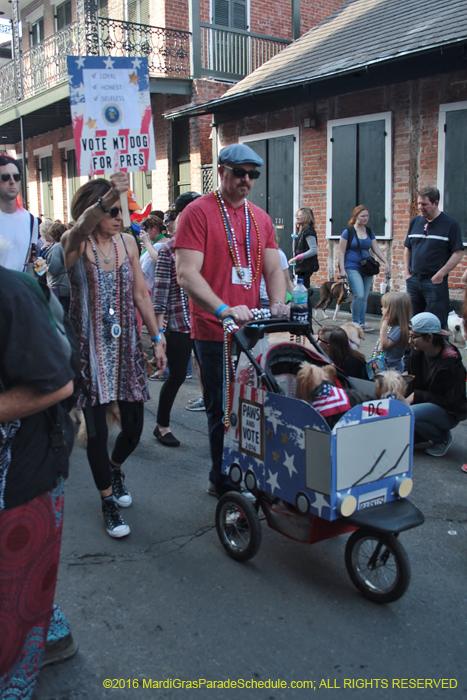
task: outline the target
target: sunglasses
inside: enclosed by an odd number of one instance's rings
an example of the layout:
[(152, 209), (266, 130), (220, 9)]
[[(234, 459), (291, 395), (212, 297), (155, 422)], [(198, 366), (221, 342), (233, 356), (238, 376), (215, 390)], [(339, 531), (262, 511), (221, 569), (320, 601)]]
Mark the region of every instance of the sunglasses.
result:
[(114, 206), (109, 209), (108, 213), (110, 217), (115, 218), (120, 214), (122, 213), (122, 211), (121, 207)]
[(329, 345), (329, 342), (322, 338), (318, 337), (318, 342), (322, 342), (321, 343)]
[(242, 179), (248, 174), (249, 179), (252, 180), (258, 179), (260, 176), (260, 172), (256, 170), (251, 170), (247, 171), (246, 169), (237, 167), (232, 167), (224, 164), (224, 167), (232, 171), (234, 177)]
[(1, 179), (3, 182), (7, 182), (10, 180), (11, 176), (15, 182), (19, 182), (22, 176), (18, 173), (14, 174), (7, 173), (5, 173), (1, 175)]

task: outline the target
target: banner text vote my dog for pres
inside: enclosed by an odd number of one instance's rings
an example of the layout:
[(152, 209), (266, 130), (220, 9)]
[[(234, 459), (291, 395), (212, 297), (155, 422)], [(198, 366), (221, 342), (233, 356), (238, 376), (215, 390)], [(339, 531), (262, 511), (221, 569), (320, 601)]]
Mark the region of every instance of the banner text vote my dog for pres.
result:
[(147, 58), (137, 57), (67, 56), (70, 90), (70, 102), (78, 172), (82, 176), (104, 175), (119, 171), (133, 172), (138, 171), (149, 171), (155, 169), (155, 148), (150, 96)]

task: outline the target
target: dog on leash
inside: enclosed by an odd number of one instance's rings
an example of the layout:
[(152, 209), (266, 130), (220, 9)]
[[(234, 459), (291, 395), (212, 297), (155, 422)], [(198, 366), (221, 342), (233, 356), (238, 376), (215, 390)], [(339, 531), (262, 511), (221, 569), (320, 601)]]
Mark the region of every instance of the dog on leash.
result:
[(458, 342), (458, 335), (463, 339), (467, 348), (467, 340), (463, 318), (458, 315), (453, 309), (448, 315), (448, 319), (447, 321), (449, 329), (453, 335), (454, 342)]
[(365, 337), (365, 333), (363, 329), (358, 325), (352, 322), (347, 322), (341, 326), (347, 335), (349, 340), (349, 344), (352, 349), (359, 351), (361, 344)]
[(349, 298), (351, 292), (346, 279), (342, 279), (339, 281), (328, 281), (323, 283), (320, 288), (320, 297), (319, 302), (315, 305), (315, 310), (321, 307), (323, 318), (327, 318), (325, 311), (334, 299), (336, 302), (336, 306), (333, 318), (335, 322), (341, 304)]
[[(83, 447), (87, 447), (87, 431), (83, 411), (74, 407), (71, 412), (71, 415), (78, 425), (77, 442)], [(117, 401), (113, 401), (106, 405), (106, 418), (107, 426), (109, 430), (115, 427), (119, 427), (121, 430), (121, 421), (120, 412)]]

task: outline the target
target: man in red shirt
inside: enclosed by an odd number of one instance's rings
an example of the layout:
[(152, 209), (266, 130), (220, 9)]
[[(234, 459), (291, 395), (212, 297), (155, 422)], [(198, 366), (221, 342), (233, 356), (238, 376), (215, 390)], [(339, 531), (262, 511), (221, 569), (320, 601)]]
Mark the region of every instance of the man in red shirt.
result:
[(227, 475), (221, 473), (223, 444), (222, 401), (223, 379), (223, 332), (222, 321), (227, 317), (232, 317), (236, 323), (241, 324), (254, 319), (251, 309), (259, 306), (260, 275), (264, 275), (273, 316), (289, 315), (284, 303), (286, 292), (272, 221), (263, 210), (247, 201), (247, 197), (260, 172), (256, 169), (263, 165), (263, 160), (246, 144), (235, 144), (221, 149), (218, 160), (218, 170), (220, 185), (216, 191), (194, 201), (183, 212), (178, 223), (176, 243), (176, 260), (178, 281), (190, 298), (192, 332), (201, 369), (208, 425), (212, 465), (209, 477), (208, 493), (220, 495), (233, 487)]

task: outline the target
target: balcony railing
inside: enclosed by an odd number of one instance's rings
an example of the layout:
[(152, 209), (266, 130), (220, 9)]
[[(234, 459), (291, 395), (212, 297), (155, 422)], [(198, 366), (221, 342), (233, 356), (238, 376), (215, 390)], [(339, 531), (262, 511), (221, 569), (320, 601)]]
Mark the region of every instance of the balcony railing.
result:
[[(190, 66), (190, 54), (193, 42), (190, 32), (162, 28), (103, 18), (98, 19), (82, 28), (76, 21), (20, 55), (21, 75), (17, 74), (13, 60), (0, 67), (0, 112), (21, 100), (41, 93), (68, 80), (66, 55), (79, 55), (83, 50), (80, 38), (84, 31), (87, 55), (122, 56), (147, 56), (150, 76), (193, 78)], [(291, 41), (201, 23), (200, 49), (201, 55), (201, 74), (238, 79), (250, 73), (286, 47)]]
[(271, 58), (282, 51), (291, 41), (284, 39), (276, 38), (239, 30), (234, 30), (219, 26), (201, 23), (201, 61), (202, 73), (219, 77), (233, 78), (237, 79), (248, 75)]
[(109, 56), (139, 56), (148, 57), (149, 75), (161, 75), (167, 77), (190, 77), (190, 32), (162, 28), (116, 20), (98, 18), (98, 54)]

